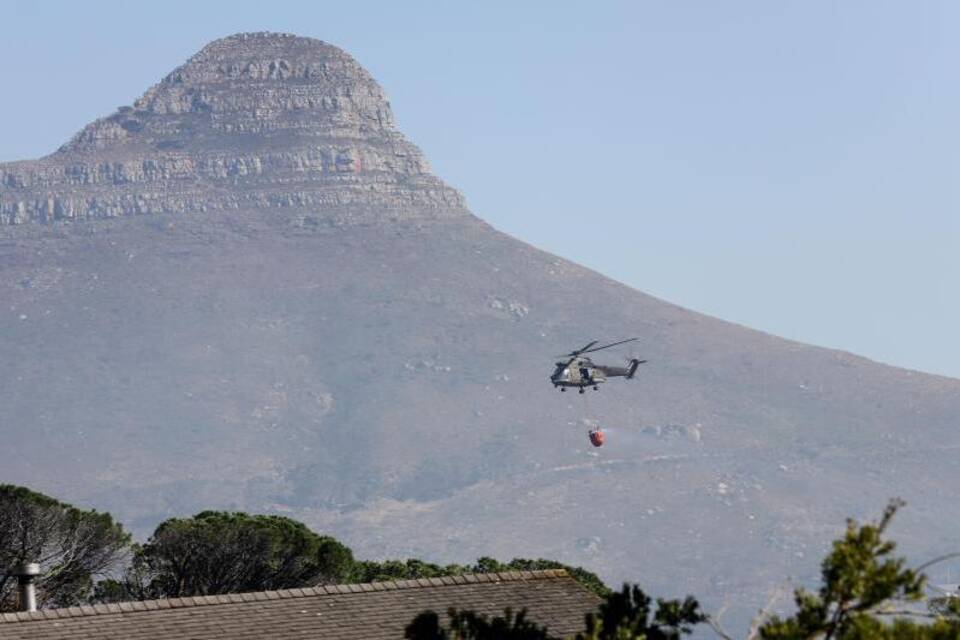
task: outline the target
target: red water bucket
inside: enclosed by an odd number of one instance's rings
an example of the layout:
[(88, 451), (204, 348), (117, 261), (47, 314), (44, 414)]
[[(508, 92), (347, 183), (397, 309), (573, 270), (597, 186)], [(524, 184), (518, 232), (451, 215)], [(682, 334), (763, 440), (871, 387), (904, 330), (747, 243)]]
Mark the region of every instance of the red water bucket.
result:
[(601, 429), (597, 428), (589, 431), (589, 437), (591, 444), (595, 447), (599, 447), (603, 445), (605, 440), (605, 435)]

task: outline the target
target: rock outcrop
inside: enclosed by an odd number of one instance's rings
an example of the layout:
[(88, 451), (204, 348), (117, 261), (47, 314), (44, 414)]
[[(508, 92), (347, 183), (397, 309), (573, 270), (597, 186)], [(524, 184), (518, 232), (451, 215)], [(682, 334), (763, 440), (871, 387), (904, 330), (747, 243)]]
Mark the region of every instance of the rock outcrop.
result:
[(210, 44), (152, 88), (133, 104), (89, 125), (55, 153), (41, 160), (0, 164), (0, 225), (163, 213), (192, 213), (250, 208), (304, 212), (305, 224), (374, 223), (385, 218), (431, 218), (464, 214), (462, 197), (431, 174), (422, 154), (395, 129), (391, 109), (380, 87), (354, 59), (338, 48), (316, 40), (288, 35), (260, 33), (231, 36)]

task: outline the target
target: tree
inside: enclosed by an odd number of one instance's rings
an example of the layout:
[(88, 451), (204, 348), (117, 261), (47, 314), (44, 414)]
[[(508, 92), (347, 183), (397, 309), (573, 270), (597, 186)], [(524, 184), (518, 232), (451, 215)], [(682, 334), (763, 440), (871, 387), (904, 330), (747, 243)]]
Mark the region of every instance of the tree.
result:
[[(624, 585), (620, 592), (609, 592), (596, 613), (588, 613), (585, 618), (585, 632), (576, 635), (576, 640), (676, 640), (692, 631), (693, 626), (707, 619), (700, 611), (697, 601), (688, 596), (685, 600), (658, 600), (656, 611), (651, 619), (651, 599), (637, 586)], [(449, 624), (445, 627), (441, 626), (439, 617), (434, 611), (426, 611), (417, 616), (406, 628), (405, 637), (409, 640), (551, 640), (548, 629), (526, 619), (526, 609), (515, 616), (508, 607), (503, 615), (489, 619), (472, 611), (448, 610)]]
[(505, 611), (504, 616), (497, 616), (491, 619), (471, 611), (460, 611), (452, 607), (448, 612), (449, 621), (448, 628), (440, 626), (439, 617), (435, 612), (429, 611), (420, 614), (406, 627), (405, 636), (408, 640), (553, 640), (545, 626), (540, 626), (526, 619), (526, 612), (522, 611), (515, 616), (510, 608)]
[(186, 519), (170, 519), (160, 524), (147, 542), (135, 549), (132, 562), (121, 581), (107, 581), (98, 585), (97, 596), (106, 600), (175, 597), (269, 590), (346, 582), (351, 574), (354, 562), (351, 550), (331, 537), (316, 534), (301, 523), (284, 517), (208, 511)]
[(367, 582), (453, 576), (466, 574), (557, 569), (565, 570), (586, 588), (604, 598), (611, 590), (603, 583), (597, 575), (581, 567), (569, 566), (553, 560), (515, 558), (507, 563), (503, 563), (491, 557), (480, 557), (473, 565), (461, 565), (457, 564), (439, 565), (417, 559), (377, 561), (358, 561), (355, 565), (352, 582)]
[(423, 561), (415, 558), (404, 560), (387, 560), (382, 562), (372, 561), (356, 561), (350, 582), (362, 583), (382, 581), (401, 580), (459, 575), (469, 572), (466, 567), (453, 564), (444, 566)]
[(0, 485), (0, 610), (16, 609), (16, 578), (8, 572), (18, 564), (37, 562), (41, 568), (40, 578), (36, 581), (38, 606), (67, 606), (80, 603), (91, 592), (94, 577), (104, 574), (124, 557), (131, 539), (119, 523), (114, 523), (110, 515), (92, 510), (82, 510), (26, 488), (12, 485)]
[(479, 558), (476, 564), (468, 568), (468, 572), (478, 573), (516, 571), (529, 571), (555, 569), (563, 569), (580, 584), (601, 597), (605, 597), (611, 593), (610, 589), (596, 574), (578, 566), (571, 566), (553, 560), (516, 558), (505, 564), (488, 557)]
[(683, 600), (657, 600), (657, 608), (651, 619), (651, 599), (636, 585), (632, 586), (625, 584), (619, 592), (611, 592), (600, 605), (597, 612), (586, 615), (585, 632), (577, 635), (577, 640), (674, 640), (691, 633), (694, 626), (706, 620), (706, 616), (700, 612), (698, 601), (689, 596)]
[[(760, 627), (760, 637), (766, 640), (796, 640), (818, 638), (848, 640), (872, 638), (960, 638), (960, 625), (956, 618), (950, 619), (942, 615), (935, 615), (932, 624), (919, 624), (916, 617), (928, 615), (921, 611), (898, 610), (892, 605), (920, 600), (923, 596), (924, 577), (922, 573), (907, 568), (905, 559), (892, 556), (896, 544), (883, 538), (891, 519), (903, 503), (895, 499), (887, 507), (878, 523), (861, 525), (849, 519), (844, 536), (833, 543), (832, 549), (821, 565), (822, 586), (816, 595), (801, 588), (795, 592), (797, 612), (790, 618), (773, 617)], [(882, 617), (900, 614), (891, 624), (886, 624)]]

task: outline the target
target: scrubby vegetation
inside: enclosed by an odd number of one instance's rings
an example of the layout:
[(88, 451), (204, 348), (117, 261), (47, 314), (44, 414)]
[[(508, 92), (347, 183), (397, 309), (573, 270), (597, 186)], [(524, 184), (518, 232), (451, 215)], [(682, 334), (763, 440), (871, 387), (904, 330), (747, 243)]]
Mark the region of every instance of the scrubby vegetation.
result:
[[(733, 638), (703, 611), (695, 598), (653, 601), (637, 584), (612, 592), (593, 572), (548, 560), (479, 558), (474, 564), (439, 565), (416, 559), (378, 561), (356, 560), (350, 549), (330, 536), (319, 535), (301, 523), (286, 517), (210, 511), (161, 523), (146, 542), (137, 545), (108, 514), (79, 509), (23, 487), (0, 486), (0, 611), (16, 607), (12, 567), (25, 562), (40, 562), (42, 569), (37, 598), (43, 608), (81, 603), (205, 595), (343, 583), (437, 577), (460, 574), (562, 568), (603, 599), (596, 612), (588, 614), (576, 640), (675, 640), (690, 633), (699, 625), (707, 625), (724, 640)], [(791, 616), (773, 615), (757, 620), (750, 633), (751, 640), (862, 640), (871, 639), (960, 640), (960, 598), (945, 596), (925, 599), (925, 576), (920, 569), (910, 569), (904, 557), (895, 556), (896, 544), (886, 538), (887, 527), (903, 503), (893, 500), (876, 523), (860, 524), (851, 520), (822, 563), (820, 588), (814, 592), (800, 587), (794, 594), (795, 610)], [(491, 617), (451, 608), (444, 616), (432, 611), (423, 612), (407, 625), (406, 637), (411, 640), (552, 640), (548, 629), (527, 618), (526, 611), (506, 610), (502, 616)]]
[(474, 573), (484, 573), (514, 571), (529, 571), (551, 569), (563, 569), (587, 588), (601, 596), (607, 595), (611, 590), (595, 574), (585, 569), (546, 559), (529, 559), (517, 558), (505, 563), (489, 557), (481, 557), (474, 564), (464, 565), (457, 564), (441, 565), (429, 563), (416, 559), (401, 561), (391, 560), (382, 562), (360, 561), (355, 564), (354, 582), (365, 582), (450, 576)]
[[(877, 523), (860, 524), (850, 519), (844, 536), (836, 541), (821, 566), (821, 585), (817, 593), (801, 588), (794, 593), (796, 612), (790, 617), (773, 616), (757, 620), (748, 637), (766, 640), (960, 640), (960, 598), (936, 597), (923, 604), (925, 577), (921, 572), (908, 568), (905, 559), (894, 555), (895, 543), (884, 538), (886, 530), (902, 502), (892, 501)], [(576, 640), (674, 640), (691, 633), (696, 626), (705, 623), (723, 640), (732, 640), (731, 636), (700, 610), (698, 602), (692, 596), (682, 600), (657, 600), (657, 609), (653, 611), (651, 599), (637, 586), (624, 585), (621, 591), (608, 594), (598, 611), (586, 616), (584, 632), (577, 634)], [(524, 612), (505, 611), (504, 615), (489, 619), (470, 611), (449, 610), (446, 625), (441, 624), (439, 614), (424, 611), (407, 627), (406, 636), (409, 640), (555, 640), (548, 629), (527, 621)]]
[(282, 516), (206, 511), (189, 518), (173, 518), (161, 523), (145, 543), (135, 544), (109, 514), (84, 511), (25, 488), (0, 485), (0, 611), (16, 609), (14, 582), (9, 569), (22, 562), (40, 561), (44, 577), (37, 585), (40, 606), (64, 606), (86, 602), (110, 602), (292, 588), (338, 583), (351, 583), (447, 576), (475, 573), (562, 568), (599, 596), (610, 591), (594, 573), (550, 560), (517, 558), (505, 563), (486, 556), (471, 564), (438, 565), (418, 559), (377, 561), (356, 560), (348, 547), (332, 537), (317, 534), (298, 521)]

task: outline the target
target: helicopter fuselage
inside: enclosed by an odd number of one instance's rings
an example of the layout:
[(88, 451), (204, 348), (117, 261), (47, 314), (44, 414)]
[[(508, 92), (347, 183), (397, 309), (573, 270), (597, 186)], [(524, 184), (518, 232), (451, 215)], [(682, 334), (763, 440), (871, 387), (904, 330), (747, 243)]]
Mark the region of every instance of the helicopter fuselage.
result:
[(631, 380), (634, 376), (638, 366), (646, 361), (633, 358), (629, 360), (626, 367), (599, 365), (594, 364), (588, 357), (580, 355), (588, 351), (596, 351), (627, 342), (631, 342), (637, 338), (633, 338), (600, 347), (592, 348), (596, 341), (590, 343), (581, 349), (560, 357), (569, 357), (569, 359), (556, 362), (554, 372), (550, 375), (550, 380), (554, 387), (564, 391), (571, 387), (577, 388), (582, 394), (588, 386), (598, 390), (601, 383), (606, 382), (609, 377), (624, 377)]
[(556, 367), (550, 379), (554, 387), (566, 388), (571, 387), (581, 388), (594, 387), (606, 381), (608, 376), (629, 376), (629, 367), (609, 367), (594, 365), (589, 358), (576, 358), (568, 362), (557, 362)]

